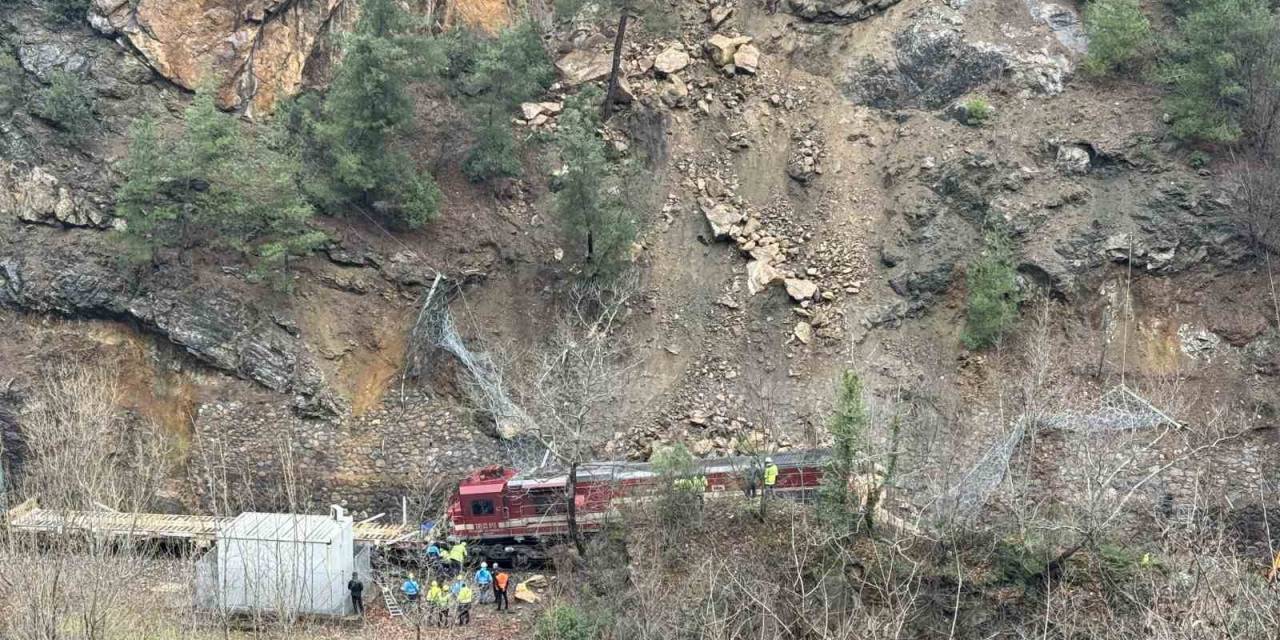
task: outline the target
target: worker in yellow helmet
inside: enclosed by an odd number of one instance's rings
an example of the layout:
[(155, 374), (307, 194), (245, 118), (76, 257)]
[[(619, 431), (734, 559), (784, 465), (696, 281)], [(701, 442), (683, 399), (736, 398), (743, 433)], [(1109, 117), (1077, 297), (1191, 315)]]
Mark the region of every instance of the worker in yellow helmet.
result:
[(458, 626), (469, 625), (470, 621), (470, 611), (471, 605), (474, 599), (474, 593), (469, 584), (463, 582), (456, 595), (458, 606)]
[(448, 623), (448, 596), (447, 591), (442, 588), (438, 580), (433, 580), (427, 594), (427, 601), (432, 608), (436, 624), (441, 627), (446, 627)]
[(764, 493), (771, 498), (774, 493), (779, 473), (779, 468), (774, 462), (771, 457), (766, 457), (764, 471), (763, 475)]

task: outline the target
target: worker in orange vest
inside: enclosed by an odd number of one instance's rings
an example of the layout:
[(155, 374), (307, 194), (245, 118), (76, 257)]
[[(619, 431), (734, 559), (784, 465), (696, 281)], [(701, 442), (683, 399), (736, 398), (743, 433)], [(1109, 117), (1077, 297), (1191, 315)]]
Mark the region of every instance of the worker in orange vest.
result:
[(505, 571), (499, 571), (494, 577), (493, 586), (495, 601), (497, 606), (497, 610), (501, 611), (504, 605), (509, 612), (510, 608), (507, 593), (510, 577)]

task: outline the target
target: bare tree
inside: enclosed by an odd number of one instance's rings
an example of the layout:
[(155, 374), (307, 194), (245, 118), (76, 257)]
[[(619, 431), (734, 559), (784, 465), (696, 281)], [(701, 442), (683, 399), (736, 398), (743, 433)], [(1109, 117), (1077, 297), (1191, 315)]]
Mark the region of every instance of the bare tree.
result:
[(539, 358), (532, 391), (537, 424), (534, 435), (567, 474), (565, 492), (567, 519), (570, 536), (581, 556), (587, 551), (578, 525), (575, 495), (579, 467), (593, 458), (599, 446), (616, 430), (618, 414), (614, 405), (630, 366), (626, 360), (629, 349), (621, 330), (635, 286), (634, 281), (623, 281), (610, 289), (596, 284), (579, 284), (572, 289), (564, 316)]
[(8, 605), (10, 614), (0, 626), (0, 635), (25, 640), (55, 640), (62, 637), (93, 639), (114, 637), (136, 627), (129, 589), (121, 587), (139, 579), (156, 564), (146, 542), (130, 536), (108, 538), (88, 529), (93, 510), (143, 511), (150, 506), (162, 481), (168, 477), (171, 461), (166, 437), (152, 425), (131, 420), (120, 408), (115, 378), (105, 369), (80, 364), (54, 367), (44, 372), (18, 422), (24, 450), (20, 487), (23, 495), (39, 499), (43, 509), (60, 511), (66, 526), (61, 534), (42, 539), (10, 531), (0, 552), (0, 598)]

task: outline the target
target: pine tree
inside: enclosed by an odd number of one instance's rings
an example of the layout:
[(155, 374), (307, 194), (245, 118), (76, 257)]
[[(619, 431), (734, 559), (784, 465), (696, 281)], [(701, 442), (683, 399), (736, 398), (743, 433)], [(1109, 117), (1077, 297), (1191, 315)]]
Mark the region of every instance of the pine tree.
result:
[(984, 253), (968, 267), (967, 282), (966, 326), (961, 339), (969, 349), (982, 349), (993, 345), (1013, 326), (1017, 319), (1019, 305), (1021, 301), (1013, 253), (1008, 238), (994, 232), (988, 235)]
[(116, 213), (126, 221), (125, 236), (132, 249), (131, 254), (138, 259), (150, 259), (159, 248), (188, 249), (200, 246), (233, 250), (256, 259), (261, 270), (272, 271), (287, 265), (287, 257), (306, 253), (324, 239), (324, 234), (307, 227), (312, 211), (296, 186), (297, 162), (291, 154), (270, 138), (249, 141), (236, 117), (218, 110), (211, 92), (201, 90), (186, 111), (182, 134), (174, 143), (165, 142), (152, 119), (142, 118), (131, 127), (129, 153), (121, 167), (124, 178), (116, 193)]
[(344, 56), (322, 108), (311, 116), (305, 128), (320, 150), (311, 158), (318, 165), (312, 175), (323, 183), (309, 186), (309, 192), (326, 207), (354, 206), (384, 212), (389, 221), (412, 229), (420, 226), (436, 215), (440, 193), (430, 175), (418, 172), (408, 154), (394, 145), (394, 140), (405, 132), (413, 117), (413, 103), (406, 89), (406, 80), (416, 74), (438, 70), (442, 63), (436, 49), (409, 35), (412, 20), (394, 0), (363, 0), (358, 24), (345, 43)]
[(1084, 19), (1085, 28), (1089, 38), (1087, 55), (1083, 66), (1086, 71), (1096, 75), (1128, 70), (1142, 63), (1152, 40), (1150, 25), (1137, 0), (1092, 0), (1085, 6)]
[(1194, 4), (1190, 11), (1176, 22), (1178, 35), (1163, 73), (1171, 88), (1167, 104), (1175, 134), (1187, 140), (1216, 143), (1233, 143), (1246, 136), (1265, 146), (1280, 121), (1280, 22), (1265, 0), (1204, 0)]
[(503, 31), (496, 38), (479, 46), (479, 54), (472, 60), (466, 61), (467, 69), (462, 79), (463, 91), (476, 126), (476, 141), (464, 165), (464, 170), (470, 178), (477, 181), (499, 176), (515, 176), (520, 169), (508, 114), (521, 103), (532, 99), (544, 92), (554, 79), (554, 71), (536, 28), (527, 22)]

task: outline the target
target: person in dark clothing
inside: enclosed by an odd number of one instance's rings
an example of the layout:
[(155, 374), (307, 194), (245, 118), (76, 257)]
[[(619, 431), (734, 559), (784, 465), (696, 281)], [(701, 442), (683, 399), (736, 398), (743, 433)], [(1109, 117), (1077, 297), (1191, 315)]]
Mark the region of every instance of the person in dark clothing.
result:
[(505, 608), (510, 612), (510, 607), (508, 599), (507, 592), (510, 576), (505, 572), (500, 571), (494, 578), (493, 587), (498, 612)]
[(364, 587), (363, 583), (359, 578), (357, 573), (353, 573), (347, 587), (350, 593), (354, 611), (357, 616), (363, 617), (364, 610), (363, 603), (363, 591)]

